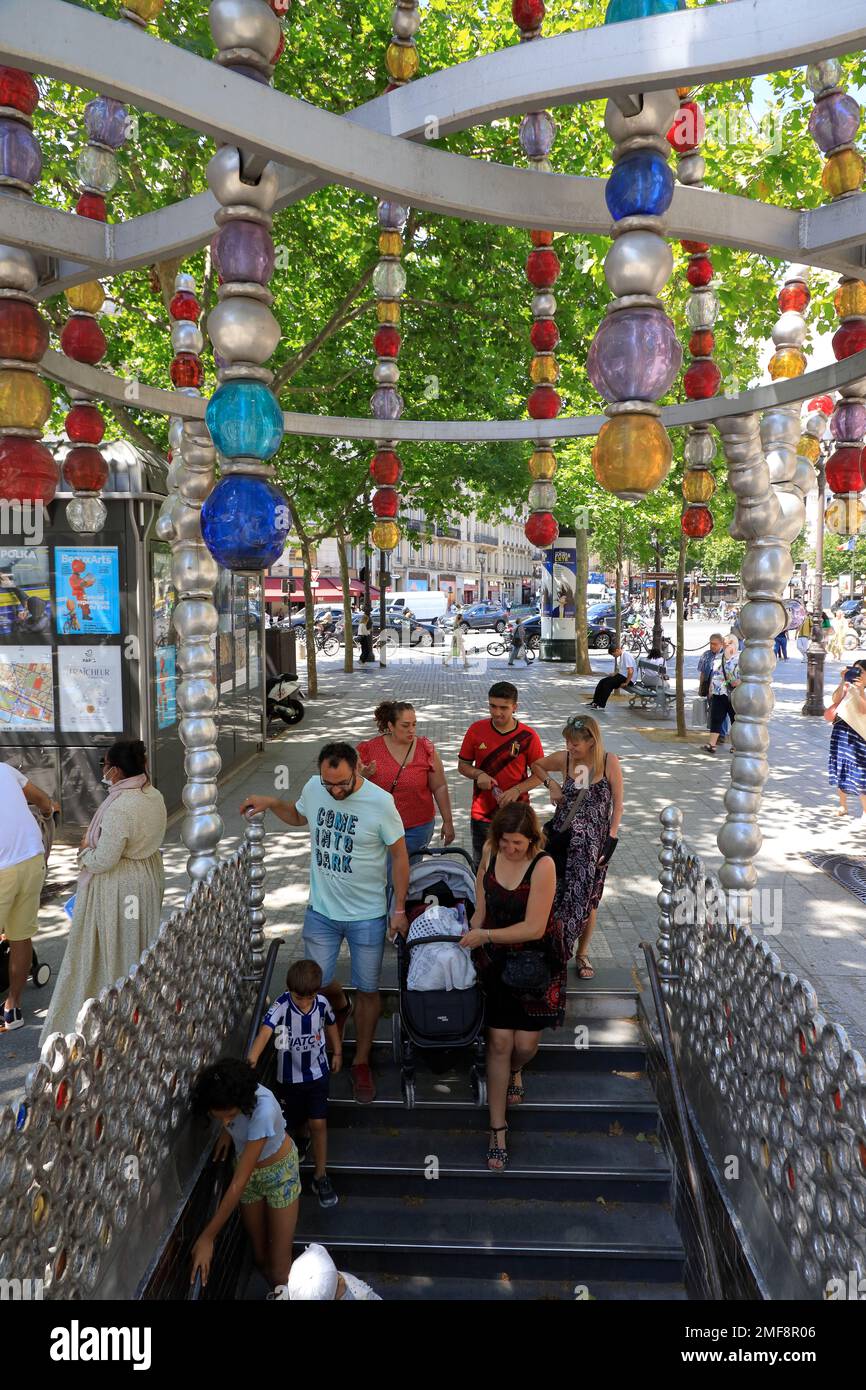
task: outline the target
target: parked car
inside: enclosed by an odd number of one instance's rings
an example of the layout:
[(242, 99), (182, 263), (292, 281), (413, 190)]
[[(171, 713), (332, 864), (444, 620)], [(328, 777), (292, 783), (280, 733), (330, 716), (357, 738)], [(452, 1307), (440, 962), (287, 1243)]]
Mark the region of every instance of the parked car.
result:
[[(614, 633), (613, 629), (600, 622), (589, 622), (588, 627), (588, 647), (603, 650), (610, 650), (614, 644)], [(528, 644), (537, 650), (540, 642), (540, 631), (541, 623), (540, 614), (523, 620)]]
[[(444, 641), (443, 629), (438, 624), (417, 622), (413, 619), (409, 621), (409, 643), (411, 647), (439, 645)], [(385, 632), (387, 646), (396, 646), (402, 644), (404, 637), (404, 621), (400, 619), (393, 620), (387, 613)], [(375, 607), (372, 611), (372, 625), (374, 640), (380, 631), (379, 609)], [(362, 616), (360, 612), (353, 615), (353, 639), (357, 639), (357, 632)], [(343, 636), (343, 623), (337, 623), (336, 634), (342, 642)]]
[(833, 610), (836, 613), (841, 613), (845, 615), (850, 622), (856, 617), (863, 614), (864, 606), (864, 600), (861, 596), (847, 599), (837, 604)]
[(491, 629), (501, 634), (505, 629), (510, 616), (508, 611), (498, 602), (485, 601), (464, 606), (460, 619), (460, 625), (463, 631)]

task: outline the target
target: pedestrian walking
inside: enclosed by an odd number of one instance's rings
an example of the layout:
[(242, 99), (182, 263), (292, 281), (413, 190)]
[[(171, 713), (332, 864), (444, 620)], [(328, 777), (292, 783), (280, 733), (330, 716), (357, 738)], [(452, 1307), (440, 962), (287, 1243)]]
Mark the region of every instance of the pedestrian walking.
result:
[[(335, 976), (337, 958), (345, 940), (351, 957), (351, 983), (355, 991), (355, 1061), (349, 1073), (356, 1102), (371, 1104), (376, 1094), (370, 1063), (372, 1042), (381, 1009), (379, 986), (386, 933), (408, 932), (405, 905), (410, 871), (404, 829), (392, 795), (361, 775), (357, 751), (348, 743), (333, 741), (324, 746), (318, 756), (318, 775), (309, 779), (295, 802), (268, 796), (248, 795), (239, 807), (243, 814), (271, 811), (288, 826), (309, 828), (311, 856), (309, 904), (304, 915), (302, 953), (321, 967), (324, 983), (322, 991), (334, 1011), (341, 1040), (350, 1009), (347, 996)], [(386, 891), (389, 857), (393, 882), (393, 904), (389, 924)]]
[(508, 1164), (506, 1106), (524, 1101), (523, 1069), (537, 1053), (542, 1030), (562, 1024), (565, 1010), (565, 958), (553, 908), (557, 879), (552, 859), (544, 850), (541, 828), (532, 806), (518, 801), (500, 809), (493, 818), (477, 872), (475, 913), (459, 945), (473, 951), (473, 960), (484, 988), (487, 1032), (486, 1059), (491, 1142), (486, 1155), (488, 1169), (501, 1172)]
[(624, 686), (632, 687), (637, 671), (637, 665), (633, 654), (621, 645), (616, 645), (611, 649), (614, 660), (614, 672), (609, 676), (603, 677), (596, 686), (590, 706), (596, 709), (604, 709), (613, 691)]
[[(721, 633), (712, 633), (709, 639), (708, 649), (701, 656), (698, 661), (699, 695), (707, 699), (707, 719), (709, 727), (709, 700), (711, 693), (712, 676), (713, 666), (717, 656), (723, 651), (724, 639)], [(725, 714), (722, 724), (718, 743), (725, 743), (730, 731), (730, 717)]]
[(435, 829), (435, 809), (437, 805), (442, 819), (440, 837), (444, 845), (452, 843), (455, 837), (449, 790), (441, 758), (430, 738), (417, 735), (417, 716), (414, 707), (406, 701), (385, 700), (377, 706), (373, 716), (379, 730), (378, 736), (357, 745), (361, 774), (393, 797), (404, 827), (406, 847), (409, 854), (424, 850), (429, 844)]
[(102, 782), (110, 791), (91, 820), (78, 852), (79, 877), (66, 949), (41, 1034), (41, 1043), (53, 1032), (72, 1033), (82, 1004), (126, 974), (158, 936), (164, 888), (164, 874), (161, 850), (168, 816), (162, 794), (150, 783), (145, 746), (139, 739), (114, 742), (104, 756)]
[(710, 677), (710, 742), (702, 747), (706, 753), (715, 754), (726, 716), (732, 725), (735, 720), (735, 713), (731, 698), (734, 689), (740, 684), (739, 663), (739, 645), (737, 637), (732, 634), (725, 639), (723, 648), (714, 654)]
[(836, 787), (840, 805), (837, 813), (840, 817), (848, 815), (848, 796), (852, 794), (859, 796), (864, 819), (866, 816), (866, 660), (858, 659), (846, 670), (842, 681), (833, 694), (831, 706), (824, 717), (833, 716), (828, 768), (830, 784)]
[(523, 659), (524, 664), (528, 665), (526, 654), (526, 635), (524, 623), (521, 619), (512, 628), (510, 639), (510, 649), (508, 663), (511, 667), (517, 659)]
[(776, 636), (774, 640), (774, 654), (777, 660), (788, 660), (787, 650), (788, 640), (787, 627), (783, 627), (781, 631)]
[(580, 979), (591, 979), (595, 975), (588, 954), (606, 878), (608, 865), (618, 843), (624, 800), (623, 776), (619, 757), (605, 750), (601, 728), (592, 716), (576, 716), (568, 720), (562, 732), (566, 746), (533, 765), (534, 783), (544, 785), (556, 810), (545, 828), (547, 850), (554, 857), (558, 881), (555, 912), (561, 927), (565, 960), (569, 960), (576, 943), (575, 963)]
[(506, 804), (517, 799), (528, 801), (526, 785), (531, 783), (531, 765), (544, 756), (541, 741), (535, 730), (517, 719), (518, 691), (512, 683), (501, 681), (493, 684), (488, 691), (489, 718), (473, 723), (464, 736), (458, 758), (459, 772), (475, 783), (471, 811), (471, 831), (474, 862), (477, 869), (490, 829), (490, 823), (500, 801)]
[(467, 669), (469, 664), (467, 655), (465, 635), (462, 629), (459, 614), (455, 619), (451, 632), (448, 651), (443, 664), (447, 666), (453, 661), (462, 661), (463, 668)]
[(367, 608), (363, 612), (358, 628), (358, 635), (360, 643), (360, 661), (362, 665), (375, 662), (375, 656), (373, 648), (373, 627), (371, 610)]
[(293, 1263), (287, 1286), (275, 1292), (275, 1299), (286, 1301), (382, 1301), (369, 1284), (353, 1275), (338, 1271), (331, 1256), (324, 1246), (313, 1242)]
[(21, 999), (32, 964), (32, 940), (37, 931), (41, 892), (46, 874), (45, 847), (39, 825), (30, 809), (31, 805), (37, 807), (46, 818), (53, 814), (53, 803), (46, 793), (29, 781), (26, 774), (5, 763), (0, 763), (0, 804), (4, 808), (0, 817), (0, 931), (8, 946), (9, 985), (0, 1020), (0, 1031), (14, 1031), (24, 1026)]

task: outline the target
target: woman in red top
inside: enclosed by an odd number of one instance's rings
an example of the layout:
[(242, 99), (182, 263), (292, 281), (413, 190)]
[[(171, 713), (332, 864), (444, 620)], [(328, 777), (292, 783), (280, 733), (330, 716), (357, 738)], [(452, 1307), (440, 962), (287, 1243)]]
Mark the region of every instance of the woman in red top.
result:
[(442, 761), (431, 740), (416, 735), (416, 712), (408, 702), (382, 701), (373, 713), (380, 732), (377, 738), (357, 744), (362, 775), (392, 794), (404, 825), (407, 850), (410, 854), (426, 848), (432, 837), (435, 826), (435, 801), (442, 818), (441, 839), (447, 846), (455, 837), (450, 797)]

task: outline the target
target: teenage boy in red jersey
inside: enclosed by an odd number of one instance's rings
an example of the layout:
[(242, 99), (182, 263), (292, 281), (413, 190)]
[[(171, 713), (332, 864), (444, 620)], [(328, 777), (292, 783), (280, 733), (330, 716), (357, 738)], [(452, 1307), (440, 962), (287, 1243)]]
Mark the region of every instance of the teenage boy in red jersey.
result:
[[(471, 829), (474, 860), (477, 868), (488, 834), (490, 822), (505, 793), (532, 776), (532, 764), (543, 756), (541, 740), (535, 730), (517, 720), (518, 691), (514, 685), (505, 681), (495, 683), (488, 692), (490, 718), (472, 723), (464, 737), (458, 759), (459, 772), (473, 781), (475, 785), (471, 811)], [(517, 797), (508, 795), (507, 801), (518, 799), (528, 800), (528, 794), (524, 792)]]

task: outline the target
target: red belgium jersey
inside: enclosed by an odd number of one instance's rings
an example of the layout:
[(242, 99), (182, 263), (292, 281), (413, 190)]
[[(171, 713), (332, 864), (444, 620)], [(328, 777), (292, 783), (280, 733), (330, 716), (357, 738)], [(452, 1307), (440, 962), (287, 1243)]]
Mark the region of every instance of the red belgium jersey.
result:
[[(464, 737), (459, 754), (460, 758), (487, 772), (503, 792), (530, 777), (532, 764), (545, 756), (539, 735), (528, 726), (517, 720), (513, 729), (505, 733), (498, 732), (489, 718), (472, 724)], [(473, 820), (490, 821), (497, 808), (497, 802), (491, 790), (483, 791), (475, 787), (470, 815)], [(524, 793), (520, 800), (528, 800), (528, 793)]]

